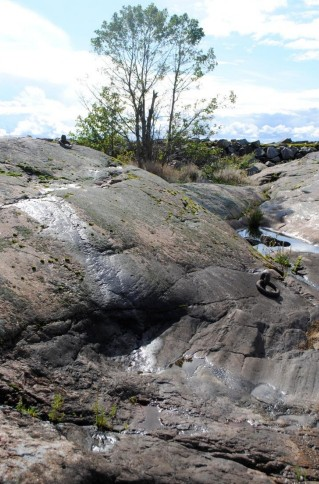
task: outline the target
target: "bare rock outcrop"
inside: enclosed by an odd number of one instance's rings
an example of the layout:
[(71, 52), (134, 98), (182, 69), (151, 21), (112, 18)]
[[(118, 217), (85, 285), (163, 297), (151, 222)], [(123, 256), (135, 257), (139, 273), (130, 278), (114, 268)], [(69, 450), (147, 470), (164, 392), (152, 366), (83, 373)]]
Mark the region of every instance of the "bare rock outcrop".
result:
[(55, 142), (23, 138), (19, 139), (0, 139), (1, 218), (0, 223), (0, 336), (1, 340), (0, 399), (1, 482), (78, 483), (118, 482), (199, 483), (296, 482), (301, 476), (311, 482), (319, 481), (318, 439), (319, 353), (309, 342), (311, 330), (319, 320), (317, 291), (309, 291), (302, 281), (277, 279), (275, 283), (280, 289), (280, 299), (269, 299), (257, 291), (256, 284), (264, 267), (263, 261), (224, 219), (234, 217), (252, 200), (261, 200), (261, 191), (247, 187), (230, 192), (228, 187), (218, 187), (219, 206), (212, 210), (215, 193), (197, 186), (178, 187), (133, 166), (122, 166), (101, 153), (79, 146), (65, 151)]

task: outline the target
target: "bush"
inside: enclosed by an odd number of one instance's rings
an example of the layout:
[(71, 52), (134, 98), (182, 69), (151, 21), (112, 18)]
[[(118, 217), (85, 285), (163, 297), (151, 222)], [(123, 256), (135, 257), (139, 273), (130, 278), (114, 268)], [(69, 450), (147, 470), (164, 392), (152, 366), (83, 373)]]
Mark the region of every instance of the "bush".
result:
[(263, 213), (260, 208), (255, 206), (250, 208), (246, 211), (248, 229), (253, 232), (259, 229), (261, 222), (263, 218)]
[(171, 183), (183, 183), (194, 182), (198, 180), (200, 176), (200, 172), (197, 166), (193, 164), (187, 164), (183, 166), (179, 169), (174, 167), (170, 165), (163, 165), (158, 162), (151, 162), (145, 164), (145, 169), (150, 172), (158, 176)]

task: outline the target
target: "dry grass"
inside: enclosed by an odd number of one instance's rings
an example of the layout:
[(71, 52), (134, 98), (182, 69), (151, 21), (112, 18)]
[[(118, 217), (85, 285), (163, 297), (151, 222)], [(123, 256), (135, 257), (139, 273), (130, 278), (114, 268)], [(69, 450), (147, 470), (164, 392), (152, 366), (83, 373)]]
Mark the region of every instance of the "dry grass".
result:
[(190, 164), (185, 165), (179, 169), (169, 165), (163, 165), (160, 163), (146, 163), (145, 168), (148, 171), (162, 178), (171, 183), (181, 183), (194, 182), (198, 181), (200, 175), (200, 171), (196, 165)]
[(235, 185), (245, 185), (249, 184), (248, 176), (244, 171), (234, 167), (227, 167), (216, 171), (214, 174), (215, 183), (216, 182), (220, 184)]

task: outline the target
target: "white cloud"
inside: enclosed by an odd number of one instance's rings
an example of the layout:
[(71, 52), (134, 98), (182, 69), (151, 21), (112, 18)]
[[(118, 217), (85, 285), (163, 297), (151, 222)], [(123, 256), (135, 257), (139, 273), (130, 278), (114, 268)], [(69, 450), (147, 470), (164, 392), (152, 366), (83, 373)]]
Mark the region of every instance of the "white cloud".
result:
[(9, 133), (6, 131), (0, 132), (0, 136), (4, 136), (9, 134), (16, 136), (28, 134), (38, 136), (58, 136), (65, 132), (69, 132), (72, 127), (77, 116), (83, 109), (79, 102), (71, 102), (66, 104), (59, 100), (54, 100), (47, 97), (44, 90), (33, 86), (29, 86), (24, 89), (13, 99), (9, 101), (0, 101), (0, 116), (4, 116), (8, 117), (18, 115), (20, 119), (14, 129)]
[(219, 93), (225, 95), (234, 89), (237, 99), (236, 103), (234, 108), (221, 110), (220, 115), (225, 116), (238, 117), (262, 114), (273, 114), (277, 113), (286, 114), (292, 114), (298, 111), (309, 110), (319, 105), (319, 89), (290, 89), (280, 90), (261, 84), (256, 84), (242, 80), (237, 79), (235, 85), (231, 80), (216, 76), (210, 75), (203, 80), (201, 92), (209, 97), (209, 93)]
[[(302, 6), (298, 0), (293, 1), (281, 0), (200, 0), (194, 3), (189, 0), (171, 2), (167, 0), (158, 0), (164, 5), (180, 13), (186, 11), (200, 20), (206, 34), (214, 37), (225, 38), (234, 33), (244, 36), (250, 36), (257, 42), (267, 45), (281, 45), (289, 49), (294, 49), (293, 41), (302, 40), (304, 51), (318, 51), (319, 33), (319, 13), (316, 8), (319, 4), (319, 0), (305, 0)], [(317, 59), (316, 55), (308, 55), (308, 59)], [(294, 60), (303, 60), (297, 56)], [(312, 47), (315, 43), (316, 47)]]
[(319, 0), (304, 0), (305, 5), (308, 6), (319, 6)]
[(76, 51), (72, 50), (70, 39), (66, 33), (44, 18), (34, 12), (19, 5), (9, 0), (0, 0), (0, 74), (24, 78), (40, 82), (48, 82), (53, 84), (62, 85), (72, 82), (76, 83), (77, 79), (96, 68), (96, 56), (86, 51)]
[(274, 125), (264, 124), (259, 125), (253, 122), (248, 123), (246, 122), (230, 121), (225, 123), (221, 130), (216, 135), (217, 138), (236, 139), (244, 138), (250, 141), (261, 140), (266, 143), (276, 142), (288, 137), (296, 141), (299, 140), (317, 140), (319, 137), (319, 128), (312, 124), (293, 128), (292, 127), (282, 123)]

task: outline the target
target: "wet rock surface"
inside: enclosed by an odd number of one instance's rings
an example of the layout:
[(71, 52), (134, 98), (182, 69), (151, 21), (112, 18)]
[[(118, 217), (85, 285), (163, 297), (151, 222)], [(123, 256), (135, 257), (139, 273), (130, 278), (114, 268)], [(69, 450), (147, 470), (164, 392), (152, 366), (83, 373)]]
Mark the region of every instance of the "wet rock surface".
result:
[[(123, 167), (104, 155), (84, 147), (74, 146), (72, 150), (63, 150), (57, 143), (24, 138), (0, 140), (0, 256), (0, 338), (1, 342), (0, 395), (1, 482), (76, 483), (127, 482), (198, 483), (297, 482), (301, 476), (309, 482), (319, 482), (318, 352), (316, 334), (319, 317), (317, 290), (292, 277), (273, 279), (280, 290), (280, 298), (274, 300), (259, 294), (256, 285), (265, 263), (223, 218), (233, 218), (236, 205), (243, 208), (262, 193), (254, 188), (233, 190), (230, 200), (229, 188), (218, 187), (218, 192), (196, 186), (178, 187), (133, 166)], [(226, 201), (212, 210), (215, 193)]]

